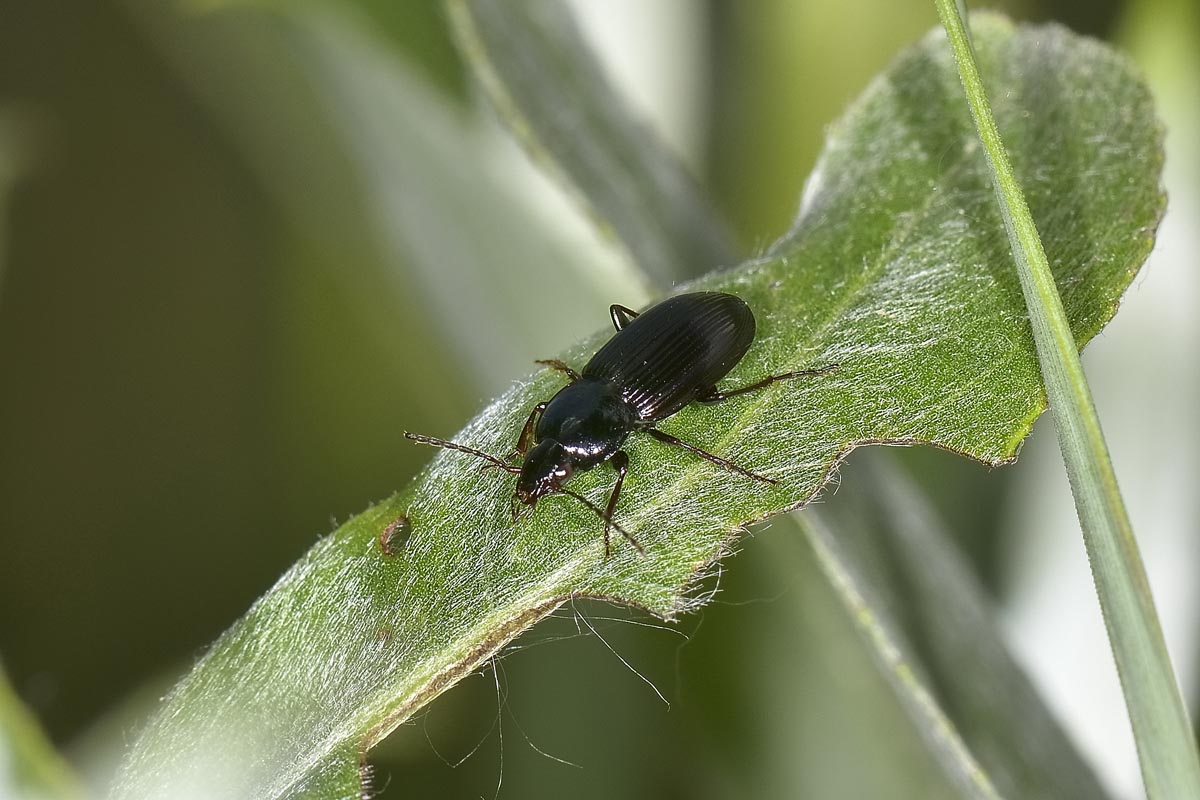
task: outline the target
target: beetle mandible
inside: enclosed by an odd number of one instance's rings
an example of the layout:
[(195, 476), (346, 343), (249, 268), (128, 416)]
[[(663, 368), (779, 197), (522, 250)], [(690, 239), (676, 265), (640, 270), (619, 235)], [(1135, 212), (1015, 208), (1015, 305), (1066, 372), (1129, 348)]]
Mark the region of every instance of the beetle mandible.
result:
[[(518, 475), (512, 502), (514, 523), (523, 509), (531, 513), (540, 498), (555, 493), (569, 494), (604, 519), (605, 557), (610, 556), (610, 529), (614, 528), (644, 555), (642, 544), (612, 519), (630, 462), (622, 446), (633, 431), (644, 432), (659, 441), (683, 449), (728, 470), (763, 483), (774, 485), (776, 480), (751, 471), (657, 429), (654, 425), (692, 402), (713, 403), (764, 388), (777, 381), (819, 375), (837, 368), (838, 364), (769, 376), (741, 388), (721, 390), (716, 385), (746, 354), (756, 334), (756, 324), (750, 308), (737, 296), (715, 292), (697, 292), (670, 297), (640, 314), (616, 303), (609, 308), (616, 334), (596, 352), (580, 372), (558, 359), (536, 361), (565, 374), (570, 382), (549, 400), (536, 404), (522, 428), (513, 452), (505, 460), (458, 443), (405, 431), (406, 438), (421, 443), (474, 455), (509, 473)], [(577, 472), (589, 470), (608, 461), (618, 475), (604, 509), (564, 486)], [(521, 465), (508, 463), (519, 456)]]

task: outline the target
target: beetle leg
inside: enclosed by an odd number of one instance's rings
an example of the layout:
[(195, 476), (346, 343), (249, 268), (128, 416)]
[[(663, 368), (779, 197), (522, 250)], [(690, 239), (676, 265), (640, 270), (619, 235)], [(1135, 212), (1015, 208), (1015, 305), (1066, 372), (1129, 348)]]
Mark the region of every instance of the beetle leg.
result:
[(621, 331), (624, 326), (633, 319), (639, 316), (638, 313), (620, 304), (612, 304), (610, 307), (610, 316), (616, 331)]
[(510, 499), (510, 510), (513, 523), (516, 524), (523, 517), (533, 512), (534, 508), (531, 506), (523, 504), (519, 501), (518, 497), (514, 494)]
[(753, 384), (735, 389), (725, 390), (718, 390), (716, 386), (711, 387), (706, 393), (696, 397), (697, 401), (703, 403), (714, 403), (722, 401), (731, 397), (762, 389), (776, 382), (788, 379), (821, 375), (839, 368), (840, 364), (832, 364), (818, 368), (769, 376)]
[(572, 382), (580, 381), (581, 377), (573, 368), (561, 360), (553, 359), (535, 360), (535, 363), (550, 367), (566, 374)]
[(754, 480), (771, 485), (777, 484), (776, 480), (747, 470), (723, 458), (684, 442), (673, 436), (657, 429), (648, 427), (641, 429), (661, 442), (678, 446), (715, 464)]
[(547, 402), (541, 402), (534, 407), (523, 427), (513, 454), (510, 455), (510, 459), (517, 456), (525, 456), (528, 451), (534, 432), (537, 421), (547, 405)]
[[(609, 528), (615, 529), (628, 541), (634, 546), (641, 555), (646, 556), (646, 550), (637, 539), (620, 525), (611, 519), (611, 513), (607, 514), (584, 496), (560, 486), (555, 492), (570, 496), (586, 506), (606, 522), (605, 532), (606, 536), (606, 559), (610, 553), (608, 537)], [(615, 501), (610, 497), (610, 506), (615, 505)], [(619, 491), (620, 479), (615, 491)], [(623, 479), (623, 474), (619, 477)]]
[[(604, 537), (606, 559), (610, 554), (610, 529), (613, 525), (612, 519), (619, 497), (620, 491), (628, 469), (629, 461), (627, 454), (623, 451), (617, 451), (609, 460), (617, 472), (617, 479), (610, 494), (604, 515), (605, 522)], [(627, 539), (645, 556), (645, 549), (629, 534), (622, 531)]]

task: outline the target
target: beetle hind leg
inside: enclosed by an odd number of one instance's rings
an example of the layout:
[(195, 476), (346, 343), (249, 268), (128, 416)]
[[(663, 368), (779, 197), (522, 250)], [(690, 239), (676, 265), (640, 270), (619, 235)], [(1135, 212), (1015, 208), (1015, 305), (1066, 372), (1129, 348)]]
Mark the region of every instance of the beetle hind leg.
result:
[(774, 479), (750, 471), (728, 460), (690, 444), (655, 428), (643, 428), (644, 432), (664, 443), (680, 447), (714, 464), (751, 479), (770, 485), (775, 485), (779, 483)]
[(697, 401), (703, 403), (714, 403), (723, 401), (732, 397), (760, 390), (774, 383), (795, 378), (819, 376), (840, 368), (840, 364), (831, 364), (819, 368), (785, 373), (769, 376), (755, 383), (734, 389), (720, 390), (715, 386), (710, 387), (707, 391), (696, 397)]

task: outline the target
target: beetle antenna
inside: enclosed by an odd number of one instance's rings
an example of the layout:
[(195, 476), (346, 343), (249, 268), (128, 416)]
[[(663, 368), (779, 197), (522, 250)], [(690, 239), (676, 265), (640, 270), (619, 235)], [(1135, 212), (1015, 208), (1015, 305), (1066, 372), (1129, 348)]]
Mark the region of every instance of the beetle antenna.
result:
[(513, 474), (519, 474), (522, 468), (511, 465), (496, 457), (479, 450), (455, 442), (405, 431), (404, 435), (407, 439), (424, 444), (473, 455), (489, 462), (491, 465)]
[(596, 505), (584, 497), (570, 490), (559, 487), (557, 491), (568, 495), (576, 499), (596, 513), (606, 524), (619, 532), (643, 557), (648, 554), (645, 549), (636, 538), (608, 516)]

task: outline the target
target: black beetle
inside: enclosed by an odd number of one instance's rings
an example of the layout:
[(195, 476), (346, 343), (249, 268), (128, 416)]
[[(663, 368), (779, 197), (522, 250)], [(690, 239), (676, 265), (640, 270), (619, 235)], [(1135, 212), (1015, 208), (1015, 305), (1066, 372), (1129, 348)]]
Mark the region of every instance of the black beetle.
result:
[[(751, 310), (742, 299), (726, 293), (700, 292), (673, 296), (639, 314), (619, 304), (609, 307), (616, 334), (594, 355), (580, 373), (558, 359), (537, 361), (564, 373), (571, 382), (549, 400), (536, 405), (522, 428), (513, 453), (505, 460), (457, 443), (409, 432), (404, 436), (417, 442), (471, 454), (488, 461), (489, 465), (519, 476), (513, 497), (513, 518), (516, 522), (523, 504), (531, 511), (541, 497), (556, 493), (568, 494), (586, 505), (604, 520), (605, 555), (610, 555), (610, 528), (616, 528), (642, 555), (646, 552), (639, 542), (612, 519), (630, 460), (621, 447), (631, 432), (640, 431), (746, 477), (772, 485), (777, 482), (655, 429), (654, 425), (694, 401), (713, 403), (765, 387), (779, 380), (823, 374), (839, 365), (769, 376), (748, 386), (722, 391), (716, 385), (746, 354), (756, 334), (756, 324)], [(563, 486), (577, 472), (591, 469), (607, 461), (617, 470), (617, 479), (604, 510)], [(507, 463), (518, 456), (524, 458), (520, 466)]]

